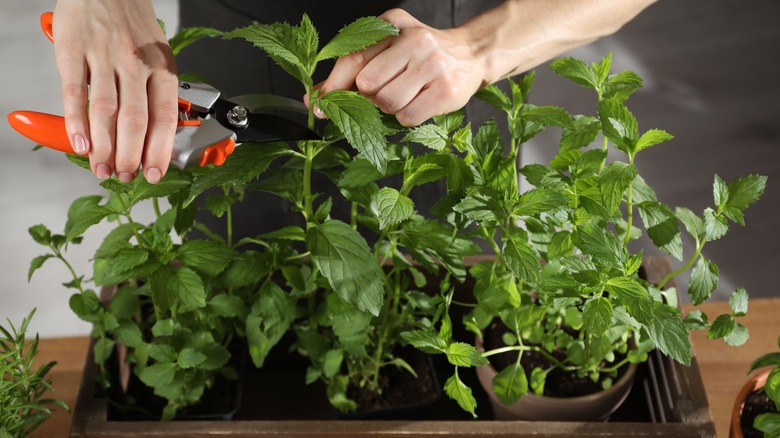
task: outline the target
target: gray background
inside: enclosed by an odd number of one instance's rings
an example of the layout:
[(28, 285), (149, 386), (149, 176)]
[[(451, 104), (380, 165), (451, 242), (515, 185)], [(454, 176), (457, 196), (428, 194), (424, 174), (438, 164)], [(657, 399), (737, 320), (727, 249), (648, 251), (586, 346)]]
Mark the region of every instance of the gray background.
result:
[[(719, 265), (722, 277), (717, 296), (724, 299), (736, 287), (745, 287), (752, 296), (778, 296), (773, 273), (780, 261), (775, 253), (780, 237), (775, 230), (780, 199), (780, 152), (780, 118), (777, 106), (780, 96), (780, 3), (772, 0), (660, 0), (614, 35), (570, 53), (591, 62), (613, 51), (614, 70), (632, 69), (645, 78), (646, 87), (627, 102), (643, 131), (652, 128), (666, 129), (677, 138), (640, 154), (636, 165), (664, 202), (674, 206), (687, 206), (698, 212), (712, 202), (711, 186), (714, 172), (729, 182), (749, 172), (769, 175), (769, 186), (762, 200), (747, 212), (747, 228), (736, 227), (726, 239), (708, 245), (704, 253)], [(27, 236), (27, 227), (43, 222), (55, 231), (62, 231), (68, 206), (75, 197), (101, 192), (96, 178), (66, 162), (58, 153), (48, 151), (30, 152), (32, 145), (1, 122), (0, 127), (0, 150), (3, 158), (0, 173), (0, 229), (4, 230), (0, 247), (0, 318), (18, 321), (34, 307), (39, 309), (31, 329), (48, 337), (87, 334), (89, 326), (77, 320), (68, 307), (69, 293), (60, 284), (68, 279), (66, 270), (52, 260), (27, 283), (29, 261), (44, 251)], [(23, 108), (60, 114), (59, 81), (54, 64), (52, 45), (39, 33), (38, 14), (54, 8), (55, 0), (16, 0), (0, 2), (0, 114)], [(573, 113), (594, 113), (593, 98), (589, 91), (572, 85), (539, 66), (532, 98), (533, 103), (561, 105)], [(70, 252), (77, 272), (89, 273), (91, 256), (107, 227), (89, 233), (83, 245)], [(546, 160), (553, 152), (554, 135), (543, 135), (524, 148), (522, 159), (526, 162)], [(178, 22), (178, 8), (176, 0), (155, 0), (157, 13), (168, 25), (170, 37)]]

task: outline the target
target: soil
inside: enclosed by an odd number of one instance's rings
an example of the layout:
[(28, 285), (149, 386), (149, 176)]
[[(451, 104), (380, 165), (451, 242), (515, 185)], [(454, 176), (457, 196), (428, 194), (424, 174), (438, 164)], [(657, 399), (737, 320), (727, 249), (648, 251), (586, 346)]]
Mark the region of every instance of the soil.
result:
[(348, 391), (348, 397), (356, 402), (358, 406), (357, 412), (361, 413), (388, 410), (426, 405), (435, 402), (440, 396), (441, 389), (435, 375), (431, 360), (424, 354), (414, 349), (404, 349), (400, 355), (417, 372), (417, 379), (406, 370), (393, 366), (387, 366), (383, 368), (383, 372), (380, 377), (381, 394), (377, 394), (364, 388), (357, 388), (351, 385)]
[(764, 434), (753, 427), (754, 420), (759, 415), (766, 413), (776, 413), (778, 412), (774, 403), (771, 401), (763, 390), (757, 390), (750, 395), (746, 400), (743, 408), (741, 420), (741, 428), (745, 438), (763, 438)]
[[(545, 396), (562, 398), (583, 396), (593, 394), (603, 390), (601, 380), (595, 382), (588, 377), (578, 378), (575, 372), (566, 372), (556, 368), (550, 371), (546, 379), (544, 392)], [(528, 380), (530, 381), (531, 370), (537, 367), (545, 369), (552, 367), (550, 361), (538, 352), (531, 351), (522, 353), (521, 366), (525, 369)], [(489, 350), (504, 347), (502, 335), (509, 330), (500, 322), (496, 322), (485, 331), (485, 349)], [(490, 363), (498, 372), (515, 363), (519, 352), (510, 352), (490, 356)], [(563, 350), (557, 350), (553, 352), (553, 356), (560, 360), (564, 360), (567, 356)], [(615, 381), (623, 376), (626, 371), (626, 367), (619, 369)]]

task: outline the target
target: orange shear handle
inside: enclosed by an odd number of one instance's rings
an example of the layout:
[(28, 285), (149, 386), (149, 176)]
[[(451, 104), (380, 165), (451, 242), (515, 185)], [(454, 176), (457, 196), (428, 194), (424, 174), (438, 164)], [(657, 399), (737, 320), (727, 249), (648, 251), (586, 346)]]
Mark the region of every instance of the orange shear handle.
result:
[(8, 122), (16, 131), (33, 141), (37, 143), (56, 150), (68, 153), (75, 153), (68, 138), (66, 131), (64, 118), (59, 116), (31, 111), (16, 111), (8, 114)]

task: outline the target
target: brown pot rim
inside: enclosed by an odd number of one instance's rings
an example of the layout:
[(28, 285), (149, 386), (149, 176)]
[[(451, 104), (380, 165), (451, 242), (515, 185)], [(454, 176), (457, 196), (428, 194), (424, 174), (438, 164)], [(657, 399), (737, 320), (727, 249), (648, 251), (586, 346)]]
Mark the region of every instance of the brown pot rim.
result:
[(752, 376), (742, 387), (737, 396), (732, 410), (730, 430), (730, 438), (744, 438), (741, 427), (741, 416), (743, 408), (747, 398), (755, 391), (761, 388), (765, 385), (768, 376), (771, 371), (771, 368), (767, 368)]

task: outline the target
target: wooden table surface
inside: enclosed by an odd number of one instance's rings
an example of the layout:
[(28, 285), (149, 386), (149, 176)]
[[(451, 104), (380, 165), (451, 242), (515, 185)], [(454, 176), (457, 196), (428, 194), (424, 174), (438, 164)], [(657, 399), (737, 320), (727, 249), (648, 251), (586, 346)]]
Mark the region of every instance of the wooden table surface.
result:
[[(777, 340), (780, 333), (780, 299), (771, 299), (751, 300), (748, 315), (740, 321), (750, 329), (750, 340), (740, 348), (729, 347), (722, 342), (708, 340), (704, 332), (693, 333), (694, 353), (698, 359), (708, 398), (719, 437), (727, 437), (731, 410), (736, 394), (747, 379), (747, 371), (751, 362), (760, 355), (778, 349)], [(63, 338), (42, 339), (39, 346), (40, 350), (38, 360), (42, 363), (55, 359), (58, 363), (51, 375), (56, 392), (55, 396), (63, 400), (72, 407), (74, 405), (89, 340), (86, 336), (85, 337)], [(52, 420), (45, 423), (34, 433), (32, 437), (67, 437), (70, 424), (70, 414), (58, 409)], [(713, 319), (719, 314), (728, 312), (728, 302), (712, 302), (699, 307)]]

